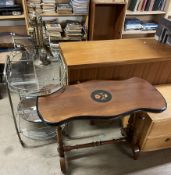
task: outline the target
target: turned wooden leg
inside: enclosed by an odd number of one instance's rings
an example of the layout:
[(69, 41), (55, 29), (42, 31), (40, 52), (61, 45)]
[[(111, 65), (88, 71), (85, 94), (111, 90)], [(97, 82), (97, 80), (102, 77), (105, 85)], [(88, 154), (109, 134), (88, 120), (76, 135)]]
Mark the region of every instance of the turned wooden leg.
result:
[(94, 125), (93, 126), (95, 125), (95, 120), (90, 120), (90, 125)]
[(137, 160), (139, 156), (140, 152), (140, 148), (136, 145), (133, 145), (132, 148), (133, 156), (134, 160)]
[(134, 160), (137, 160), (139, 156), (140, 152), (140, 149), (137, 144), (138, 135), (135, 125), (136, 124), (135, 121), (135, 117), (137, 117), (136, 115), (138, 114), (134, 113), (132, 114), (131, 114), (128, 121), (128, 125), (126, 129), (124, 130), (126, 134), (127, 138), (127, 140), (131, 145), (131, 147), (133, 155)]
[(58, 147), (58, 151), (60, 159), (60, 163), (61, 171), (65, 174), (67, 169), (66, 166), (66, 162), (64, 150), (63, 145), (62, 134), (62, 130), (60, 126), (58, 126), (57, 129), (57, 137)]

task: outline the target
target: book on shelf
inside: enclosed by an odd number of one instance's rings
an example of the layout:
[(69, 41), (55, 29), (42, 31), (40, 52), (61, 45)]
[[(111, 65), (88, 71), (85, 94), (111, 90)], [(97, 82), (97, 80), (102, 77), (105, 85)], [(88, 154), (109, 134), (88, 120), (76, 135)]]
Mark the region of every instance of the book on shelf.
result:
[(60, 24), (56, 23), (47, 23), (46, 25), (46, 29), (49, 31), (53, 31), (62, 32), (62, 28)]
[(73, 12), (76, 14), (88, 14), (89, 4), (89, 0), (71, 0), (71, 4), (73, 8)]
[(20, 4), (17, 4), (13, 5), (6, 5), (8, 6), (4, 5), (0, 5), (0, 15), (4, 16), (9, 15), (21, 15), (22, 13), (22, 8)]
[(62, 38), (62, 34), (61, 34), (63, 30), (62, 29), (61, 24), (57, 23), (57, 21), (55, 20), (51, 21), (45, 21), (45, 24), (46, 34), (51, 42), (53, 41), (53, 42), (57, 40), (61, 40)]
[(155, 0), (152, 10), (155, 10), (153, 11), (157, 10), (161, 10), (163, 5), (164, 0)]
[(160, 20), (159, 26), (156, 31), (155, 38), (157, 40), (162, 43), (163, 43), (167, 44), (171, 46), (171, 20), (163, 18)]
[(143, 27), (140, 20), (136, 18), (132, 18), (128, 19), (125, 19), (125, 24), (124, 25), (125, 31), (130, 30), (141, 30)]
[(72, 12), (72, 6), (69, 4), (57, 4), (57, 13), (62, 14), (71, 14)]
[(147, 4), (147, 0), (144, 0), (143, 3), (141, 10), (144, 11)]
[(128, 9), (132, 11), (136, 11), (137, 8), (139, 4), (140, 0), (131, 0), (130, 4)]
[(43, 7), (42, 10), (43, 13), (49, 13), (56, 12), (56, 8), (55, 10), (54, 6), (50, 7)]
[(61, 4), (69, 4), (70, 2), (70, 0), (56, 0), (56, 3)]
[(143, 28), (142, 29), (143, 31), (156, 30), (158, 26), (158, 24), (154, 22), (143, 22), (142, 24)]
[(137, 8), (137, 11), (141, 11), (143, 4), (144, 0), (140, 0)]
[(53, 4), (57, 2), (54, 0), (42, 0), (42, 3), (53, 3)]
[(67, 23), (66, 27), (71, 30), (82, 30), (82, 25), (77, 21), (67, 21)]
[(62, 37), (60, 32), (56, 32), (52, 33), (48, 33), (49, 36), (51, 41), (58, 40), (60, 40)]
[(42, 12), (49, 12), (49, 13), (57, 11), (56, 10), (56, 1), (54, 0), (42, 0), (41, 6), (42, 10)]
[(166, 0), (131, 0), (130, 4), (128, 8), (129, 10), (134, 11), (156, 11), (161, 10), (159, 11), (164, 11), (165, 6), (166, 4)]
[(39, 4), (41, 3), (41, 0), (28, 0), (28, 3), (32, 3)]
[(34, 8), (36, 8), (36, 10), (38, 13), (42, 13), (41, 2), (40, 0), (29, 0), (28, 2), (27, 0), (27, 4), (29, 15), (30, 16), (32, 16), (32, 12), (34, 11)]
[(80, 40), (82, 39), (84, 34), (83, 33), (83, 26), (77, 21), (67, 21), (67, 22), (66, 26), (64, 30), (65, 34), (65, 37), (71, 40)]
[(158, 24), (152, 21), (142, 21), (136, 18), (129, 18), (131, 19), (126, 19), (125, 22), (125, 26), (124, 24), (125, 30), (125, 31), (132, 30), (136, 30), (147, 31), (156, 30), (158, 26)]
[(146, 12), (147, 10), (152, 11), (153, 9), (153, 8), (155, 0), (151, 0), (148, 10), (146, 7)]
[(4, 6), (11, 6), (15, 5), (15, 1), (13, 0), (0, 0), (0, 7), (1, 5)]

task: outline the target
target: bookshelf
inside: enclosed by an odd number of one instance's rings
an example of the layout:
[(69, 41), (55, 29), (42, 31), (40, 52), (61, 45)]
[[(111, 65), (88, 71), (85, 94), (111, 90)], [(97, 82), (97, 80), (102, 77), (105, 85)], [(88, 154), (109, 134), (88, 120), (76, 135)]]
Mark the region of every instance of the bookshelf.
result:
[(25, 0), (18, 0), (14, 1), (18, 4), (21, 4), (23, 11), (24, 12), (20, 15), (12, 16), (14, 15), (0, 16), (0, 21), (1, 25), (0, 28), (0, 32), (14, 32), (18, 34), (24, 35), (27, 34), (27, 24), (26, 17), (25, 4)]
[[(135, 17), (141, 20), (142, 21), (152, 21), (158, 23), (159, 23), (160, 19), (164, 17), (169, 18), (169, 11), (171, 11), (171, 2), (170, 0), (166, 0), (166, 4), (164, 10), (148, 11), (132, 11), (128, 9), (130, 4), (131, 0), (127, 0), (127, 7), (125, 19), (133, 18)], [(156, 32), (155, 30), (147, 31), (139, 31), (135, 30), (129, 31), (124, 31), (124, 27), (122, 33), (122, 38), (129, 38), (150, 37), (154, 37), (155, 32)]]
[[(56, 43), (64, 41), (79, 41), (81, 40), (73, 39), (66, 39), (68, 38), (64, 36), (65, 34), (64, 29), (66, 24), (68, 20), (75, 21), (79, 21), (82, 25), (86, 25), (85, 26), (86, 33), (88, 33), (88, 14), (82, 13), (74, 13), (74, 9), (72, 12), (73, 13), (58, 13), (56, 8), (55, 12), (54, 9), (50, 11), (47, 12), (43, 10), (43, 4), (44, 6), (43, 0), (40, 0), (39, 3), (37, 3), (38, 1), (36, 0), (36, 3), (41, 5), (39, 5), (40, 9), (40, 13), (39, 13), (45, 23), (49, 21), (57, 20), (57, 23), (61, 24), (61, 26), (63, 30), (62, 34), (62, 38), (56, 39)], [(30, 1), (28, 0), (26, 0), (25, 6), (26, 10), (27, 20), (29, 23), (29, 3)], [(69, 3), (69, 0), (56, 0), (55, 6), (62, 3)], [(32, 27), (28, 25), (28, 30), (32, 29), (30, 28)], [(85, 37), (82, 37), (82, 40), (85, 40)], [(34, 2), (34, 0), (32, 0), (33, 4)]]
[(124, 0), (118, 1), (108, 0), (102, 1), (104, 0), (91, 0), (90, 11), (89, 30), (89, 40), (99, 40), (116, 39), (120, 39), (122, 36), (122, 32), (125, 15), (126, 9), (126, 1)]

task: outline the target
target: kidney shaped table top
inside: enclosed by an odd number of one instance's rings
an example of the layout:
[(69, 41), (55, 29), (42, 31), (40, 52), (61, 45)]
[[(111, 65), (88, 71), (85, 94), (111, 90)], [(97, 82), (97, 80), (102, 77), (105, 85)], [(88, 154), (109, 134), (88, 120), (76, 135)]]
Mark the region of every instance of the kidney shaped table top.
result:
[(166, 108), (166, 102), (162, 95), (152, 85), (146, 81), (142, 79), (138, 78), (131, 78), (131, 79), (119, 81), (90, 81), (74, 85), (67, 86), (65, 90), (61, 93), (57, 92), (50, 95), (42, 97), (38, 97), (37, 104), (38, 112), (43, 121), (49, 124), (59, 125), (69, 120), (76, 119), (102, 119), (113, 118), (124, 115), (129, 114), (133, 112), (139, 111), (154, 112), (163, 112)]

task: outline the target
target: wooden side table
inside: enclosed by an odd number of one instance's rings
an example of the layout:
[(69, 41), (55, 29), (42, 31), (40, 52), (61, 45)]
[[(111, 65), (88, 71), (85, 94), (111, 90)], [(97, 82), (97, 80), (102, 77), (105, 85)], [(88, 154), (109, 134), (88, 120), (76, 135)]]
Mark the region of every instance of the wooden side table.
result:
[(121, 117), (128, 114), (133, 114), (138, 111), (153, 112), (157, 113), (166, 110), (166, 104), (165, 100), (159, 92), (150, 84), (146, 81), (139, 78), (133, 78), (123, 81), (90, 81), (74, 85), (67, 86), (64, 92), (60, 93), (57, 92), (48, 96), (42, 97), (38, 97), (37, 103), (37, 107), (40, 118), (46, 123), (57, 127), (58, 149), (60, 157), (60, 163), (62, 172), (65, 173), (66, 172), (65, 157), (65, 153), (74, 149), (86, 148), (91, 147), (98, 146), (106, 144), (112, 144), (117, 142), (121, 142), (128, 141), (126, 137), (115, 139), (100, 141), (89, 143), (77, 145), (64, 145), (62, 137), (61, 126), (64, 123), (74, 120), (79, 119), (81, 120), (86, 119), (90, 120), (97, 119), (101, 120), (114, 118)]

